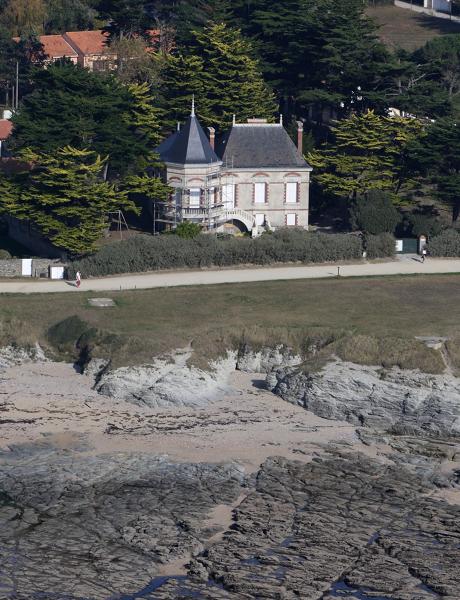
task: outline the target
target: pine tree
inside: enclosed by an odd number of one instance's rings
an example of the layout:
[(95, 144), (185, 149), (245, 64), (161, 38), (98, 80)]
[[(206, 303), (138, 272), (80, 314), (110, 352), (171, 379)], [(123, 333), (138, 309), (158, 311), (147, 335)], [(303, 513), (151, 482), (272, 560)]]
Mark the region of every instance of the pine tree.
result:
[(232, 25), (234, 21), (233, 9), (231, 0), (188, 0), (178, 3), (171, 21), (176, 30), (178, 43), (182, 46), (186, 46), (194, 42), (194, 32), (202, 30), (206, 26), (210, 24), (224, 23), (228, 25)]
[(111, 38), (123, 39), (137, 36), (148, 37), (148, 30), (153, 26), (154, 22), (153, 16), (149, 9), (149, 3), (145, 0), (99, 0), (96, 7), (100, 17), (108, 22), (104, 30), (108, 32)]
[(422, 124), (414, 119), (409, 119), (382, 117), (370, 111), (362, 115), (354, 115), (337, 123), (333, 129), (334, 141), (321, 150), (310, 153), (308, 157), (309, 161), (316, 170), (314, 175), (315, 179), (326, 192), (336, 196), (354, 199), (360, 194), (365, 194), (370, 190), (387, 190), (396, 195), (400, 191), (403, 184), (408, 184), (408, 146), (422, 133)]
[(419, 116), (427, 116), (434, 118), (446, 116), (458, 113), (458, 99), (460, 95), (460, 36), (455, 34), (438, 37), (432, 40), (411, 55), (405, 55), (406, 68), (400, 79), (399, 96), (394, 100), (394, 105)]
[(107, 227), (109, 213), (117, 210), (136, 211), (135, 205), (127, 199), (126, 193), (117, 190), (115, 186), (103, 180), (102, 175), (106, 161), (91, 151), (66, 147), (49, 154), (25, 150), (20, 157), (27, 164), (32, 165), (30, 169), (6, 179), (4, 175), (0, 180), (0, 211), (31, 223), (48, 239), (55, 245), (66, 250), (72, 255), (82, 255), (94, 250)]
[(68, 62), (63, 61), (36, 72), (33, 79), (34, 91), (23, 99), (20, 111), (14, 116), (14, 132), (13, 141), (15, 149), (30, 148), (39, 152), (50, 152), (67, 145), (77, 148), (94, 150), (98, 154), (109, 158), (108, 166), (110, 178), (116, 178), (137, 169), (151, 153), (149, 138), (137, 127), (135, 112), (140, 109), (132, 92), (113, 77), (90, 72)]
[(427, 182), (435, 185), (437, 189), (437, 194), (440, 201), (451, 207), (452, 211), (452, 220), (457, 222), (460, 212), (460, 125), (452, 118), (447, 117), (437, 120), (428, 127), (424, 136), (413, 142), (409, 153), (414, 165), (418, 168), (418, 171), (425, 175)]
[(162, 110), (163, 117), (162, 122), (164, 133), (174, 130), (177, 123), (185, 121), (190, 114), (193, 96), (195, 96), (198, 116), (206, 120), (210, 118), (209, 103), (207, 98), (203, 72), (204, 64), (202, 57), (196, 55), (188, 56), (180, 54), (171, 55), (166, 58), (165, 65), (161, 75), (161, 84), (159, 92), (159, 104)]
[(159, 122), (160, 109), (153, 105), (152, 100), (152, 92), (150, 87), (147, 83), (139, 84), (134, 83), (127, 86), (133, 99), (133, 103), (128, 118), (131, 124), (136, 128), (137, 132), (145, 138), (151, 150), (160, 144), (161, 138)]
[(253, 56), (253, 50), (249, 42), (244, 39), (239, 30), (230, 28), (223, 24), (212, 24), (195, 33), (195, 40), (190, 55), (180, 55), (171, 59), (163, 75), (162, 93), (165, 111), (168, 107), (174, 120), (183, 120), (190, 114), (191, 98), (194, 93), (198, 114), (205, 125), (214, 126), (222, 130), (231, 125), (233, 113), (241, 121), (251, 117), (273, 118), (277, 108), (274, 96), (265, 83), (259, 69), (259, 64)]
[[(376, 36), (376, 28), (372, 21), (365, 17), (366, 2), (362, 0), (283, 0), (275, 3), (270, 0), (253, 0), (249, 3), (238, 0), (234, 5), (235, 14), (241, 18), (243, 33), (252, 39), (260, 55), (264, 76), (283, 101), (283, 111), (288, 117), (292, 114), (308, 114), (309, 107), (316, 106), (320, 109), (327, 106), (337, 110), (342, 102), (348, 110), (354, 94), (363, 97), (360, 103), (362, 111), (369, 107), (382, 108), (388, 88), (394, 85), (391, 73), (393, 65), (390, 55)], [(356, 94), (360, 86), (363, 94)]]

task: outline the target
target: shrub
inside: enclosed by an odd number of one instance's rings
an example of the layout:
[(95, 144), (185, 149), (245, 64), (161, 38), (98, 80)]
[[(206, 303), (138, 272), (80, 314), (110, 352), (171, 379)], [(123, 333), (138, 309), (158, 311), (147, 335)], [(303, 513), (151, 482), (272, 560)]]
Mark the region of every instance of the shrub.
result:
[(431, 256), (440, 257), (460, 257), (460, 233), (454, 229), (449, 229), (434, 237), (429, 242), (429, 251)]
[(415, 212), (409, 216), (409, 221), (411, 225), (412, 233), (414, 236), (418, 237), (422, 235), (428, 236), (429, 238), (440, 235), (443, 229), (443, 224), (437, 217)]
[(4, 260), (11, 259), (12, 257), (10, 253), (6, 250), (2, 249), (0, 249), (0, 260)]
[(175, 234), (182, 238), (187, 239), (192, 239), (198, 236), (203, 231), (199, 224), (191, 222), (183, 222), (176, 226)]
[[(175, 235), (155, 236), (139, 236), (104, 246), (95, 254), (73, 263), (69, 268), (69, 278), (78, 270), (86, 277), (107, 275), (132, 272), (142, 272), (166, 269), (218, 267), (241, 265), (265, 265), (277, 263), (299, 262), (304, 264), (360, 259), (362, 255), (362, 241), (357, 235), (311, 233), (301, 230), (282, 228), (272, 234), (255, 239), (247, 238), (219, 238), (209, 235), (201, 235), (193, 239), (184, 239)], [(394, 255), (394, 241), (391, 236), (385, 234), (381, 236), (369, 236), (370, 258), (386, 257)]]
[(193, 239), (183, 239), (176, 235), (152, 236), (142, 235), (104, 246), (95, 254), (73, 263), (68, 270), (71, 278), (77, 269), (85, 276), (100, 276), (131, 272), (143, 272), (163, 269), (217, 267), (250, 264), (263, 265), (290, 262), (315, 263), (359, 259), (362, 255), (362, 243), (359, 237), (352, 235), (311, 233), (301, 230), (283, 228), (269, 235), (255, 239), (247, 238), (219, 238), (209, 235), (201, 235)]
[(393, 235), (389, 233), (385, 233), (380, 235), (367, 235), (365, 238), (365, 247), (368, 258), (376, 258), (393, 257), (395, 254), (395, 239)]
[(378, 235), (382, 233), (393, 233), (401, 218), (400, 214), (393, 204), (390, 195), (379, 190), (371, 190), (365, 194), (359, 196), (353, 205), (350, 210), (350, 218), (352, 226), (355, 230), (361, 230), (367, 234)]
[(90, 326), (77, 316), (70, 316), (49, 328), (47, 335), (48, 340), (57, 351), (64, 352), (71, 352), (75, 348), (78, 341), (81, 336), (90, 329)]

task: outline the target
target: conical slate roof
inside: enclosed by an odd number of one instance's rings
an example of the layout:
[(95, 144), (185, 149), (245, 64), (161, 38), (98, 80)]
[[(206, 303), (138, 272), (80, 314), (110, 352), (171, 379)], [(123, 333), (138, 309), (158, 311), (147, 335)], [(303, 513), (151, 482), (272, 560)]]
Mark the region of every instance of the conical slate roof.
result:
[(196, 165), (216, 163), (221, 161), (212, 148), (208, 139), (196, 116), (193, 112), (181, 129), (170, 136), (159, 146), (157, 150), (163, 162), (184, 165)]

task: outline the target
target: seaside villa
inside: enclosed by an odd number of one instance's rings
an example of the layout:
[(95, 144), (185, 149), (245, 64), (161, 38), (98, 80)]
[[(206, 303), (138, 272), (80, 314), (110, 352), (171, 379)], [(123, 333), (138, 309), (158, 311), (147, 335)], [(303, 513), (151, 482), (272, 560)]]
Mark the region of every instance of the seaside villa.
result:
[(192, 112), (186, 123), (160, 145), (158, 151), (165, 166), (163, 173), (164, 180), (174, 189), (170, 202), (153, 206), (154, 227), (156, 231), (188, 221), (200, 224), (206, 231), (248, 232), (256, 236), (267, 230), (287, 226), (309, 228), (309, 192), (311, 168), (303, 158), (302, 149), (303, 123), (298, 124), (298, 147), (294, 144), (281, 122), (273, 124), (263, 119), (249, 119), (247, 123), (237, 123), (235, 119), (230, 130), (220, 138), (216, 138), (214, 127), (206, 135), (192, 107)]

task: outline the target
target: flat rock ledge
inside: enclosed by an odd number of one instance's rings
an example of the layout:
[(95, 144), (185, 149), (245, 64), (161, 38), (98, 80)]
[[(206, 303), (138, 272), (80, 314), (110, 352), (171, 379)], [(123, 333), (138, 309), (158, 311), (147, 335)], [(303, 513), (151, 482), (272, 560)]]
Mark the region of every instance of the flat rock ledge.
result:
[(329, 364), (318, 373), (309, 374), (297, 368), (290, 367), (277, 369), (268, 375), (266, 381), (267, 388), (287, 401), (299, 405), (321, 417), (336, 420), (344, 420), (356, 425), (403, 435), (421, 435), (435, 437), (460, 437), (460, 380), (448, 375), (429, 375), (413, 371), (403, 371), (396, 369), (385, 371), (376, 367), (369, 367), (336, 361)]

